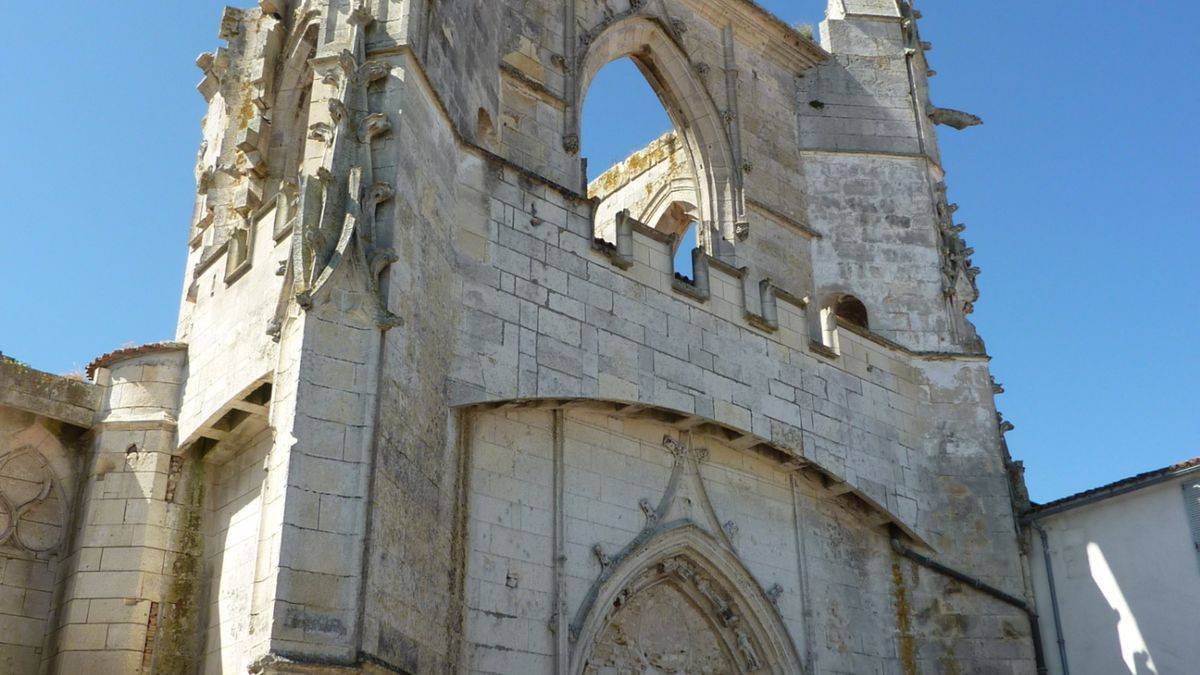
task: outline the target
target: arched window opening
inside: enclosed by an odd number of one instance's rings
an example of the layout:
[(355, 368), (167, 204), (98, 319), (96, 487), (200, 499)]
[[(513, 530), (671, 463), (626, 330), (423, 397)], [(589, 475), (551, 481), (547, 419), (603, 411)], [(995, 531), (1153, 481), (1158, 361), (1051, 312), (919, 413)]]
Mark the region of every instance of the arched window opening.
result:
[(677, 131), (663, 98), (655, 89), (659, 85), (635, 57), (620, 57), (602, 68), (590, 81), (583, 106), (581, 148), (589, 180), (588, 196), (597, 202), (594, 212), (596, 235), (605, 241), (614, 242), (617, 214), (627, 210), (634, 221), (676, 237), (676, 250), (670, 252), (675, 260), (675, 272), (689, 279), (693, 277), (691, 252), (702, 240), (698, 225), (700, 197), (687, 144)]
[(869, 319), (867, 310), (865, 305), (854, 296), (846, 295), (839, 299), (835, 307), (835, 315), (839, 318), (848, 323), (865, 329), (869, 329)]
[(693, 220), (685, 229), (683, 235), (676, 240), (676, 249), (673, 260), (673, 267), (676, 277), (691, 282), (695, 282), (695, 275), (693, 257), (693, 251), (698, 245), (698, 224)]
[(582, 120), (581, 153), (587, 158), (589, 168), (587, 178), (591, 182), (647, 146), (672, 128), (672, 122), (657, 95), (631, 58), (624, 57), (611, 62), (601, 70), (591, 82), (584, 101)]

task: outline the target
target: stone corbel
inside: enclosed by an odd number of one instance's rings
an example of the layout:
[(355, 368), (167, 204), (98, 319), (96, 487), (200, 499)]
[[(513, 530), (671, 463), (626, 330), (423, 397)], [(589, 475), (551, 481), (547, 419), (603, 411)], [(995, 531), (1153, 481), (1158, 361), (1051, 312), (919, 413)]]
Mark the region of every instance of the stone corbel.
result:
[(317, 122), (309, 126), (308, 133), (308, 138), (314, 140), (327, 144), (332, 142), (334, 135), (334, 129), (328, 122)]
[(335, 128), (340, 128), (349, 116), (346, 104), (341, 100), (337, 98), (330, 98), (328, 101), (328, 112)]
[(563, 136), (562, 142), (563, 148), (568, 154), (573, 155), (577, 154), (580, 150), (580, 136), (576, 133), (569, 133)]
[(245, 172), (250, 177), (254, 179), (263, 179), (267, 177), (269, 170), (267, 161), (263, 153), (255, 146), (249, 143), (243, 143), (238, 146)]
[(367, 0), (355, 0), (353, 8), (348, 18), (348, 22), (361, 30), (366, 28), (375, 21), (373, 14), (370, 9)]
[(368, 61), (358, 68), (355, 74), (356, 82), (362, 85), (369, 85), (388, 76), (392, 69), (392, 65), (385, 61), (374, 60)]
[(1003, 418), (1003, 413), (997, 412), (997, 420), (998, 428), (1001, 434), (1004, 435), (1015, 429), (1015, 425), (1011, 422)]
[(247, 178), (240, 181), (232, 191), (230, 202), (230, 208), (243, 216), (247, 216), (261, 204), (262, 194), (261, 181)]

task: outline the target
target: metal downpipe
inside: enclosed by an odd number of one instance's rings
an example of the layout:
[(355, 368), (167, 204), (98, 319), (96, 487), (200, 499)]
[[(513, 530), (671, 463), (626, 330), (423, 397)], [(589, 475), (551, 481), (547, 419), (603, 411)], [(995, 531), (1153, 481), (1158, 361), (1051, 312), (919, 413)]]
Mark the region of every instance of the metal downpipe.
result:
[(1063, 675), (1069, 675), (1068, 659), (1062, 627), (1057, 593), (1048, 541), (1048, 535), (1042, 526), (1035, 520), (1030, 520), (1029, 524), (1038, 532), (1041, 544), (1044, 565), (1050, 594), (1052, 614), (1054, 623), (1056, 638)]
[(1041, 638), (1040, 624), (1036, 610), (1025, 601), (955, 569), (946, 566), (905, 546), (894, 534), (891, 538), (891, 546), (896, 553), (944, 576), (951, 578), (1009, 605), (1020, 609), (1027, 615), (1032, 635), (1037, 675), (1044, 675), (1048, 672)]

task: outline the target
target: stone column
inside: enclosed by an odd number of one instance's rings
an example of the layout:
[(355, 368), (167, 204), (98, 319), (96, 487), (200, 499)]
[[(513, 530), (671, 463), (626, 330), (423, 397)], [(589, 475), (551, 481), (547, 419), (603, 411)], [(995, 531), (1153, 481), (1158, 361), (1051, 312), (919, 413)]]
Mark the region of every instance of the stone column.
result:
[(176, 574), (187, 569), (189, 557), (179, 549), (188, 541), (185, 527), (199, 528), (198, 508), (186, 487), (184, 462), (176, 447), (176, 418), (186, 366), (186, 348), (175, 343), (124, 350), (99, 360), (94, 379), (104, 392), (80, 494), (74, 535), (67, 552), (50, 653), (52, 672), (138, 673), (156, 659), (156, 644), (164, 643), (161, 626), (180, 617), (179, 611), (167, 601), (177, 593)]

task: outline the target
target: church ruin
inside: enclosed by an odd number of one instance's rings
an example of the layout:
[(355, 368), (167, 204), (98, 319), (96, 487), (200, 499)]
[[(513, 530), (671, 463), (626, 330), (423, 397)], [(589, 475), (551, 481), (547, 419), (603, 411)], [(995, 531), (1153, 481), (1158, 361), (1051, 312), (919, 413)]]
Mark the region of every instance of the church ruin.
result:
[[(934, 127), (971, 127), (978, 118), (933, 103), (919, 13), (900, 0), (833, 0), (814, 40), (746, 0), (260, 0), (255, 8), (225, 10), (218, 49), (198, 59), (208, 109), (196, 166), (197, 189), (176, 341), (120, 350), (96, 359), (85, 382), (56, 378), (0, 361), (0, 590), (24, 601), (1, 604), (0, 671), (69, 673), (1034, 673), (1042, 663), (1016, 521), (1021, 479), (1006, 450), (985, 348), (970, 322), (978, 276), (950, 203)], [(590, 182), (580, 151), (580, 106), (597, 71), (624, 56), (633, 60), (663, 101), (675, 129)], [(699, 228), (691, 275), (675, 275), (671, 263), (689, 222)]]

